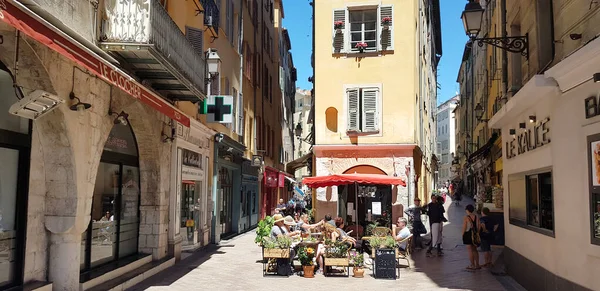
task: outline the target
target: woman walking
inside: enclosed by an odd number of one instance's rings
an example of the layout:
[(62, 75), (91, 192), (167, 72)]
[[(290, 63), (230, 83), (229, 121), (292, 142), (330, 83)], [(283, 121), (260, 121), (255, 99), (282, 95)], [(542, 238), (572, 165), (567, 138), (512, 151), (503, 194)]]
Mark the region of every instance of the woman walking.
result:
[(477, 249), (480, 243), (480, 240), (478, 230), (480, 229), (478, 217), (474, 212), (474, 206), (470, 204), (465, 207), (466, 214), (463, 220), (462, 235), (463, 233), (463, 242), (467, 247), (470, 264), (466, 269), (469, 270), (476, 270), (481, 269), (479, 262), (479, 255)]

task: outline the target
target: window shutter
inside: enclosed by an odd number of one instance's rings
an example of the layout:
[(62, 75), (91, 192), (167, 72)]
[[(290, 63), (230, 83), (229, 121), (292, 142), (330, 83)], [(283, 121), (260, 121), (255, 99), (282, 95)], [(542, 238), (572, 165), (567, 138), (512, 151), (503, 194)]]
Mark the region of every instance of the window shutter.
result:
[[(345, 41), (346, 35), (346, 31), (347, 9), (337, 9), (333, 11), (332, 33), (333, 43), (333, 53), (340, 53), (344, 52)], [(344, 22), (343, 23), (341, 30), (342, 31), (338, 33), (335, 27), (334, 23), (338, 21)]]
[(358, 131), (359, 119), (359, 90), (356, 88), (346, 90), (348, 106), (347, 123), (347, 131)]
[[(394, 39), (393, 34), (393, 24), (394, 20), (393, 13), (393, 5), (381, 5), (378, 10), (379, 18), (378, 16), (379, 22), (379, 41), (378, 46), (379, 50), (384, 50), (382, 51), (390, 50), (394, 49), (393, 45)], [(389, 26), (387, 29), (382, 25), (382, 20), (386, 17), (392, 18), (391, 19)]]
[(203, 42), (203, 30), (190, 27), (186, 26), (185, 34), (187, 39), (192, 45), (194, 49), (197, 54), (204, 57)]
[(377, 88), (362, 89), (362, 132), (373, 132), (378, 130), (378, 93), (379, 93)]

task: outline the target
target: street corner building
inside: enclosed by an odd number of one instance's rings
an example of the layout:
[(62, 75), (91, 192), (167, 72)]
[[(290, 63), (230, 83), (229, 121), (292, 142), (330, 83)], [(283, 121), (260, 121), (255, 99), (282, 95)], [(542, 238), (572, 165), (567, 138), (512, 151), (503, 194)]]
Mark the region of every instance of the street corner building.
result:
[[(365, 230), (368, 224), (375, 222), (388, 226), (403, 214), (414, 198), (421, 197), (425, 202), (437, 183), (435, 174), (437, 165), (435, 154), (436, 77), (437, 65), (442, 55), (439, 7), (439, 1), (405, 1), (387, 0), (376, 3), (360, 1), (317, 1), (313, 3), (315, 27), (324, 28), (315, 30), (314, 120), (315, 128), (313, 152), (313, 176), (324, 176), (336, 174), (368, 174), (383, 175), (401, 178), (407, 185), (367, 185), (332, 186), (315, 189), (313, 199), (319, 219), (328, 214), (341, 216), (350, 225), (361, 225)], [(419, 13), (424, 9), (432, 13)]]
[[(214, 132), (188, 117), (161, 96), (170, 96), (168, 90), (176, 90), (179, 95), (203, 99), (204, 77), (195, 75), (194, 65), (204, 68), (203, 63), (185, 62), (177, 55), (170, 59), (181, 74), (171, 75), (172, 71), (162, 63), (170, 45), (147, 46), (156, 42), (156, 22), (147, 23), (136, 39), (128, 38), (118, 45), (115, 37), (129, 32), (110, 34), (118, 29), (109, 25), (114, 11), (107, 6), (93, 7), (86, 1), (73, 1), (72, 11), (49, 3), (40, 6), (34, 1), (1, 0), (0, 8), (0, 164), (0, 289), (15, 287), (49, 290), (84, 290), (91, 289), (127, 273), (130, 278), (145, 278), (173, 264), (182, 245), (193, 245), (210, 240), (210, 211), (207, 207), (207, 171)], [(160, 24), (162, 30), (172, 30), (169, 36), (182, 46), (179, 51), (193, 59), (197, 56), (177, 26)], [(155, 22), (165, 10), (154, 1), (147, 8)], [(104, 26), (90, 26), (95, 9), (102, 10)], [(159, 75), (140, 77), (144, 61)], [(111, 8), (124, 9), (124, 5), (135, 5), (132, 0)], [(179, 207), (194, 211), (193, 215), (178, 211)], [(126, 66), (136, 75), (130, 75), (120, 66)], [(169, 80), (169, 86), (160, 83), (161, 79)]]

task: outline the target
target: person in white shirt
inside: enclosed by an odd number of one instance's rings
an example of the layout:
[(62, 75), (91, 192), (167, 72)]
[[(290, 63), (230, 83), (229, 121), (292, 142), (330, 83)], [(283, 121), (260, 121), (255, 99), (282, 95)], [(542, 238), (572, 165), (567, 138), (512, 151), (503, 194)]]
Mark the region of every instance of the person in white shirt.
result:
[[(411, 235), (411, 233), (408, 227), (406, 227), (408, 222), (406, 218), (402, 217), (398, 217), (397, 224), (394, 230), (395, 236), (395, 241), (399, 242), (405, 239)], [(404, 251), (407, 247), (407, 241), (402, 241), (404, 242), (398, 243), (398, 244), (399, 248)]]

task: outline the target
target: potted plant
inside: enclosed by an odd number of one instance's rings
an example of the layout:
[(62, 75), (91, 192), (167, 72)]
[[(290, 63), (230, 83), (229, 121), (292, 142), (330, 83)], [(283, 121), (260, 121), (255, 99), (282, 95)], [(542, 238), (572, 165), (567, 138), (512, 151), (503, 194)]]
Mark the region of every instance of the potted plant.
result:
[(289, 258), (290, 254), (291, 238), (285, 236), (281, 236), (276, 239), (271, 239), (273, 238), (267, 237), (263, 238), (262, 247), (263, 245), (263, 259), (270, 259)]
[(391, 17), (384, 17), (384, 19), (383, 17), (381, 23), (383, 27), (383, 28), (387, 30), (387, 28), (388, 30), (391, 23), (392, 19)]
[(362, 278), (364, 275), (364, 257), (362, 253), (356, 251), (352, 251), (350, 254), (350, 261), (353, 266), (353, 276), (357, 278)]
[(334, 29), (335, 29), (337, 34), (342, 33), (342, 29), (344, 25), (344, 22), (342, 21), (335, 21), (334, 24)]
[(315, 255), (315, 249), (311, 247), (301, 247), (299, 250), (298, 255), (298, 259), (302, 265), (304, 277), (307, 278), (314, 278), (314, 264), (313, 259)]
[(268, 216), (267, 216), (259, 222), (256, 230), (256, 234), (255, 243), (262, 245), (264, 237), (269, 237), (271, 233), (271, 230), (274, 224), (274, 221), (272, 217)]
[(349, 262), (348, 251), (350, 246), (347, 242), (339, 241), (332, 242), (331, 240), (326, 240), (325, 244), (324, 265), (327, 266), (342, 266), (346, 267), (349, 266)]
[(358, 42), (355, 47), (358, 48), (359, 52), (362, 53), (364, 52), (364, 48), (365, 49), (369, 46), (364, 42)]

